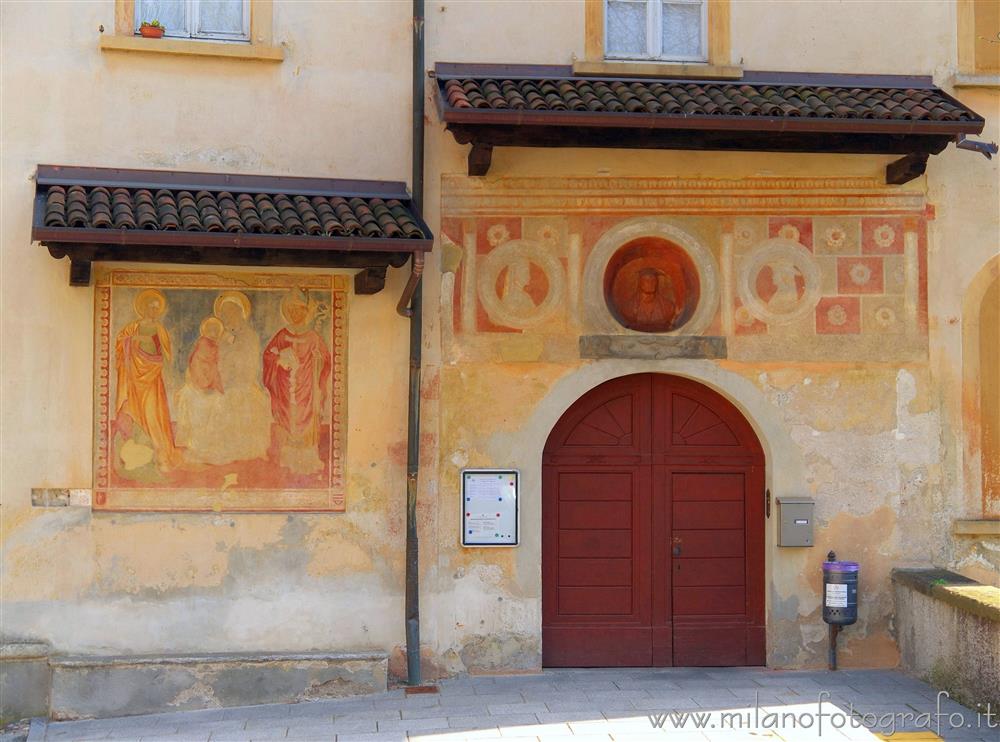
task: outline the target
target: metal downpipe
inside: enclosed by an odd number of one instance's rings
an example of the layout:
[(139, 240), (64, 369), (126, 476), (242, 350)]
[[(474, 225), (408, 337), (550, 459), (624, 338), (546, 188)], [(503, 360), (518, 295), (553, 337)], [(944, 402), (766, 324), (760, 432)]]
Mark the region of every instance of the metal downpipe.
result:
[[(416, 275), (410, 302), (408, 421), (407, 426), (406, 538), (405, 593), (405, 626), (408, 685), (415, 686), (421, 685), (419, 601), (419, 548), (416, 511), (418, 484), (419, 456), (422, 333), (422, 288), (419, 280), (423, 256), (414, 255), (411, 278)], [(413, 0), (412, 77), (412, 168), (411, 178), (412, 201), (418, 213), (422, 213), (424, 177), (424, 0)]]

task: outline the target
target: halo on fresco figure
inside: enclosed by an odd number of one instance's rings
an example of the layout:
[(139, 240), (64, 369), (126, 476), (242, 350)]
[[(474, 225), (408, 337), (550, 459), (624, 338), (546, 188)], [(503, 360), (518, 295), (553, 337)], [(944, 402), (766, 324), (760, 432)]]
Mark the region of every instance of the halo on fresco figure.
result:
[(808, 249), (794, 240), (778, 237), (762, 241), (741, 261), (737, 282), (737, 293), (742, 304), (753, 317), (769, 325), (788, 324), (804, 317), (812, 312), (820, 299), (821, 272), (817, 263)]
[(650, 335), (648, 331), (630, 328), (622, 323), (605, 297), (606, 270), (620, 248), (644, 237), (666, 241), (681, 249), (690, 259), (697, 271), (698, 300), (686, 321), (666, 332), (656, 333), (666, 335), (696, 335), (706, 331), (715, 316), (720, 301), (720, 286), (716, 261), (710, 250), (696, 238), (666, 217), (642, 216), (624, 220), (611, 228), (600, 237), (587, 260), (583, 276), (584, 316), (585, 323), (591, 331), (619, 334)]
[(242, 292), (235, 290), (224, 290), (219, 293), (214, 302), (213, 307), (213, 314), (218, 318), (221, 314), (222, 306), (227, 303), (234, 303), (240, 307), (245, 320), (250, 318), (251, 310), (251, 303), (248, 297)]
[[(563, 267), (559, 259), (547, 251), (543, 245), (527, 240), (517, 239), (505, 242), (487, 255), (480, 266), (477, 287), (480, 300), (490, 320), (498, 325), (519, 329), (529, 328), (547, 320), (564, 304), (566, 289)], [(531, 265), (536, 266), (543, 272), (548, 285), (546, 296), (538, 302), (529, 294), (526, 287), (531, 280)], [(497, 287), (502, 273), (504, 278), (503, 287)]]
[(159, 305), (159, 310), (156, 316), (157, 318), (165, 314), (167, 305), (166, 299), (164, 295), (159, 289), (150, 288), (140, 291), (133, 300), (133, 308), (137, 316), (145, 318), (147, 309), (153, 301), (157, 301)]

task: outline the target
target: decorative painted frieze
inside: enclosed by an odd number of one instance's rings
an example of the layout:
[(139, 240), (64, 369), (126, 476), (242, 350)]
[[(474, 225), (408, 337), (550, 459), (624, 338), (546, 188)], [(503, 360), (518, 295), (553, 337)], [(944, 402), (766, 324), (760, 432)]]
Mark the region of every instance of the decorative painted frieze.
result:
[(458, 357), (483, 360), (504, 354), (513, 334), (541, 337), (532, 360), (563, 360), (558, 336), (692, 336), (727, 337), (727, 357), (740, 360), (917, 360), (926, 355), (926, 223), (932, 212), (921, 194), (886, 188), (867, 178), (756, 178), (741, 180), (658, 178), (503, 178), (491, 181), (445, 175), (442, 194), (442, 237), (460, 257), (443, 306), (452, 349)]

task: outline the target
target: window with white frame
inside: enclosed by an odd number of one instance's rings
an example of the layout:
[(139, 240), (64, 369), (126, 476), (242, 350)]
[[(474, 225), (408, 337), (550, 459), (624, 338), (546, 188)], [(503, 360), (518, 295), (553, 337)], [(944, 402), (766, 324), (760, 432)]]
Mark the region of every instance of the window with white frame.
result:
[(135, 0), (135, 31), (144, 22), (158, 21), (165, 29), (164, 36), (173, 37), (237, 41), (248, 41), (250, 37), (250, 0)]
[(655, 60), (685, 62), (703, 62), (707, 60), (707, 0), (605, 0), (605, 56), (610, 59)]

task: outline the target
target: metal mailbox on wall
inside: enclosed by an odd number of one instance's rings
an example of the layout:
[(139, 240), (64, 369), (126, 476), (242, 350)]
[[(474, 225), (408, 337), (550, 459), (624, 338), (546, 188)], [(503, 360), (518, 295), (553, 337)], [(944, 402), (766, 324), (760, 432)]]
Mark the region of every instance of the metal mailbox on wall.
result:
[(468, 547), (516, 546), (519, 542), (519, 471), (510, 469), (467, 469), (462, 471), (462, 545)]
[(814, 517), (814, 502), (811, 498), (801, 497), (778, 497), (777, 501), (778, 505), (778, 546), (787, 547), (810, 547), (814, 545), (813, 527)]

